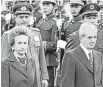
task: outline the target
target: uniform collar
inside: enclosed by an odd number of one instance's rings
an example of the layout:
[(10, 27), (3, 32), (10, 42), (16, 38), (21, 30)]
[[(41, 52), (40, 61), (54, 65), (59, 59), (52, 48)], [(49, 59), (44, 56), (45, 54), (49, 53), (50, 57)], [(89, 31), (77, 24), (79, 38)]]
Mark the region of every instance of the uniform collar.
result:
[(81, 16), (77, 16), (79, 17), (74, 17), (72, 21), (71, 19), (71, 23), (72, 23), (76, 22), (81, 21)]
[(46, 16), (46, 19), (45, 20), (51, 19), (56, 17), (55, 14), (50, 14), (52, 15)]

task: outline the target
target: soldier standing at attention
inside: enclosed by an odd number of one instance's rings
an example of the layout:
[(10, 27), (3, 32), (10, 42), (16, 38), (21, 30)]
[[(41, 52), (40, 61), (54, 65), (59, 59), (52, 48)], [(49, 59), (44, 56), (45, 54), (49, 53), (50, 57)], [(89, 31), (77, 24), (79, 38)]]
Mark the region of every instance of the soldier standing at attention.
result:
[[(29, 55), (29, 58), (33, 58), (34, 62), (35, 60), (35, 65), (36, 77), (37, 85), (33, 87), (41, 87), (41, 85), (45, 85), (45, 87), (47, 87), (48, 83), (47, 81), (49, 78), (48, 79), (48, 74), (46, 64), (45, 58), (43, 44), (42, 46), (42, 41), (41, 37), (40, 30), (36, 28), (29, 27), (30, 19), (30, 18), (32, 11), (32, 6), (30, 4), (26, 3), (22, 3), (22, 4), (19, 3), (15, 5), (14, 4), (13, 11), (15, 15), (15, 19), (16, 23), (15, 28), (16, 26), (20, 26), (22, 25), (28, 27), (31, 32), (32, 40), (32, 41), (29, 47), (27, 54), (28, 57)], [(8, 36), (12, 29), (6, 32), (4, 32), (4, 33), (1, 40), (1, 55), (2, 53), (1, 57), (2, 59), (0, 60), (3, 60), (7, 58), (7, 57), (12, 51), (13, 50), (10, 44)], [(41, 70), (41, 75), (40, 73)], [(42, 76), (42, 80), (41, 78)]]
[(37, 27), (38, 28), (40, 29), (41, 34), (43, 41), (44, 48), (45, 52), (47, 67), (49, 75), (49, 86), (47, 87), (54, 87), (54, 67), (58, 66), (57, 65), (56, 58), (57, 58), (56, 53), (56, 43), (57, 41), (55, 37), (55, 32), (57, 31), (57, 27), (55, 19), (56, 14), (55, 16), (55, 9), (56, 1), (54, 0), (43, 0), (42, 4), (43, 6), (43, 11), (46, 16), (45, 19), (41, 19), (38, 24)]
[(79, 29), (79, 28), (81, 24), (80, 20), (81, 22), (81, 16), (80, 18), (79, 12), (83, 6), (85, 4), (81, 1), (83, 0), (70, 0), (69, 5), (70, 3), (70, 10), (73, 17), (73, 18), (71, 21), (67, 21), (64, 26), (65, 39), (67, 42), (67, 39), (68, 35)]

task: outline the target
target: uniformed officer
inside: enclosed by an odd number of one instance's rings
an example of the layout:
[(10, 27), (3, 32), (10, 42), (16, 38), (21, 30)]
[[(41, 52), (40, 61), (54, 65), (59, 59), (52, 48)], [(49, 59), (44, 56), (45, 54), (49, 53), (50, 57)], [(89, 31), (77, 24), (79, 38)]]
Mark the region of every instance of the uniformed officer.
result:
[(98, 25), (98, 13), (100, 9), (100, 8), (98, 4), (91, 3), (86, 5), (80, 10), (80, 13), (82, 17), (82, 21), (84, 22), (89, 21), (94, 24), (97, 25)]
[(74, 18), (70, 21), (67, 21), (64, 26), (65, 38), (66, 42), (67, 40), (68, 35), (72, 33), (77, 30), (78, 30), (79, 26), (80, 28), (81, 22), (80, 23), (81, 19), (81, 15), (80, 17), (79, 12), (80, 11), (84, 4), (81, 0), (70, 0), (69, 4), (70, 2), (70, 10), (73, 17)]
[[(92, 3), (86, 5), (81, 9), (80, 13), (82, 14), (82, 20), (83, 18), (82, 22), (90, 22), (96, 25), (98, 24), (98, 12), (100, 9), (99, 5)], [(77, 31), (73, 33), (68, 36), (68, 42), (66, 48), (66, 50), (69, 50), (74, 48), (78, 46), (80, 42), (79, 40), (78, 31)], [(103, 53), (103, 30), (100, 30), (98, 27), (98, 33), (97, 42), (94, 48), (96, 50), (102, 53)]]
[(44, 18), (40, 20), (37, 26), (40, 30), (43, 41), (45, 52), (47, 67), (49, 75), (49, 86), (47, 87), (54, 87), (54, 67), (57, 66), (56, 57), (57, 57), (56, 54), (56, 45), (55, 32), (57, 31), (57, 27), (55, 19), (55, 9), (56, 1), (54, 0), (43, 0), (42, 4), (43, 6), (43, 10), (44, 16), (43, 16)]
[[(30, 43), (30, 48), (28, 50), (28, 57), (29, 55), (31, 59), (32, 57), (35, 61), (36, 75), (37, 85), (33, 87), (41, 87), (41, 85), (44, 85), (44, 87), (47, 87), (48, 83), (47, 81), (48, 79), (48, 74), (46, 66), (45, 56), (44, 53), (44, 49), (42, 43), (41, 35), (39, 29), (36, 28), (28, 27), (29, 26), (29, 21), (30, 23), (29, 19), (31, 15), (32, 10), (32, 6), (30, 4), (26, 3), (21, 3), (23, 4), (17, 4), (13, 7), (13, 11), (15, 15), (15, 17), (16, 25), (14, 26), (22, 26), (20, 25), (26, 26), (29, 28), (32, 34), (32, 39), (33, 37), (31, 44)], [(1, 44), (1, 54), (2, 54), (1, 56), (2, 60), (6, 58), (10, 53), (12, 50), (12, 49), (9, 42), (8, 37), (8, 35), (12, 29), (10, 30), (6, 32), (5, 31), (2, 37)], [(41, 71), (41, 77), (40, 74), (40, 69)], [(40, 79), (42, 76), (42, 80)]]

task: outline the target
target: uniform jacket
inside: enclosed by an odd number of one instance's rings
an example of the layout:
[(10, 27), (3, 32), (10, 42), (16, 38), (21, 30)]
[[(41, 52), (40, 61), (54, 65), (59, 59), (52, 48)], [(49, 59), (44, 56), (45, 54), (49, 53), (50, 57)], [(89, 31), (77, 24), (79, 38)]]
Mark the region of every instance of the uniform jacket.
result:
[(57, 65), (56, 58), (57, 57), (55, 52), (56, 50), (56, 43), (57, 41), (55, 37), (55, 32), (57, 31), (57, 27), (56, 22), (54, 18), (55, 18), (54, 15), (51, 15), (49, 16), (45, 19), (41, 19), (38, 24), (37, 26), (38, 30), (39, 28), (41, 33), (42, 38), (45, 43), (44, 44), (46, 45), (44, 45), (46, 60), (47, 66), (56, 66)]
[(73, 20), (65, 22), (64, 27), (65, 39), (67, 42), (68, 35), (78, 30), (80, 26), (82, 23), (80, 20), (82, 19), (79, 17), (77, 17), (73, 19)]
[(2, 61), (1, 66), (1, 87), (37, 87), (37, 83), (35, 82), (37, 82), (35, 78), (35, 64), (33, 63), (35, 63), (32, 59), (28, 59), (27, 66), (27, 74), (20, 65), (20, 64), (12, 52), (11, 52), (9, 56), (4, 60)]
[(103, 87), (102, 83), (103, 81), (102, 82), (102, 77), (103, 71), (102, 73), (103, 65), (103, 55), (100, 53), (94, 50), (93, 50), (94, 66), (94, 72), (93, 69), (91, 67), (87, 57), (85, 53), (81, 47), (79, 45), (78, 47), (74, 49), (67, 52), (64, 57), (62, 65), (62, 87)]
[[(69, 50), (74, 48), (78, 46), (80, 42), (79, 37), (79, 32), (77, 31), (73, 33), (68, 36), (68, 42), (66, 48), (66, 50)], [(102, 53), (103, 55), (103, 30), (98, 30), (97, 37), (97, 41), (95, 46), (94, 49)]]
[[(32, 35), (33, 38), (32, 39), (29, 47), (27, 56), (30, 58), (33, 58), (35, 61), (36, 72), (36, 76), (38, 84), (38, 87), (40, 87), (40, 82), (41, 84), (40, 79), (41, 78), (46, 80), (49, 79), (48, 76), (48, 72), (47, 71), (45, 57), (44, 53), (44, 49), (42, 43), (41, 35), (39, 30), (35, 28), (30, 28)], [(3, 60), (9, 55), (12, 50), (11, 45), (10, 47), (8, 35), (10, 31), (8, 31), (4, 33), (2, 37), (1, 44), (1, 52), (2, 56), (1, 54), (1, 60)], [(40, 74), (40, 70), (41, 72), (41, 77)]]

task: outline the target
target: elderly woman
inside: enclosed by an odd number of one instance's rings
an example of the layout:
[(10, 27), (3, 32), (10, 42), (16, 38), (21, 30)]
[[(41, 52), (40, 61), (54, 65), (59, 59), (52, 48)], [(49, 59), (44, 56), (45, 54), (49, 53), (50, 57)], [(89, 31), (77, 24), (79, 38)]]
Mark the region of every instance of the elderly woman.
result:
[[(31, 41), (31, 33), (27, 27), (23, 26), (16, 26), (18, 27), (13, 27), (15, 28), (11, 30), (8, 36), (9, 40), (9, 42), (12, 48), (12, 52), (8, 55), (6, 59), (2, 61), (1, 66), (1, 87), (38, 87), (37, 84), (36, 76), (36, 72), (35, 61), (34, 62), (33, 58), (29, 58), (27, 52), (29, 46)], [(43, 87), (46, 87), (47, 84), (42, 84), (46, 86)]]

